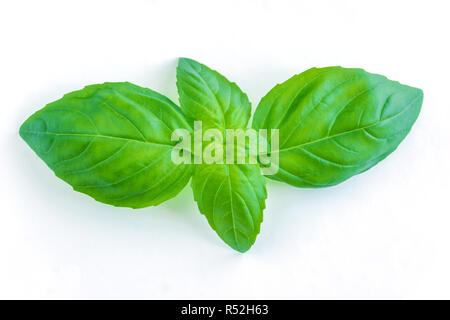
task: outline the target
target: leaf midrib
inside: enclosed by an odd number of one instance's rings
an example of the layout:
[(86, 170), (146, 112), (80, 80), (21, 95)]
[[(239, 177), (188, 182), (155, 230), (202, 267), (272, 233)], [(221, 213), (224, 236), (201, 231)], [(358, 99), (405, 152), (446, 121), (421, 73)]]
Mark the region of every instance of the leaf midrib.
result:
[(134, 142), (151, 145), (168, 147), (172, 148), (176, 145), (172, 145), (163, 143), (157, 143), (135, 139), (113, 136), (97, 134), (85, 134), (65, 133), (45, 132), (22, 130), (23, 133), (36, 134), (46, 135), (57, 136), (68, 136), (98, 138), (103, 138), (115, 140), (129, 141)]

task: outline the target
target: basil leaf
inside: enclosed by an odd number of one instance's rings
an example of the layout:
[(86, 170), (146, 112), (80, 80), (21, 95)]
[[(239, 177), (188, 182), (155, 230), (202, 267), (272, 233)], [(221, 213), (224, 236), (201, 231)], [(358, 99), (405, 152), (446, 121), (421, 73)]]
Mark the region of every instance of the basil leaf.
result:
[(88, 86), (81, 90), (66, 94), (63, 98), (48, 105), (31, 116), (20, 128), (20, 135), (46, 164), (54, 171), (57, 176), (71, 185), (75, 190), (86, 194), (101, 202), (117, 206), (139, 208), (158, 204), (177, 195), (189, 181), (193, 169), (191, 165), (175, 165), (171, 160), (171, 152), (177, 141), (171, 141), (171, 134), (174, 129), (181, 128), (192, 131), (177, 106), (164, 96), (153, 91), (128, 83), (106, 83)]
[(177, 72), (177, 84), (181, 107), (185, 115), (192, 120), (203, 120), (203, 128), (215, 128), (219, 129), (232, 128), (241, 128), (246, 127), (251, 115), (251, 105), (246, 94), (242, 92), (236, 84), (228, 81), (224, 76), (202, 64), (190, 59), (184, 58), (180, 58), (178, 63)]
[[(237, 251), (245, 252), (252, 246), (260, 229), (266, 197), (265, 181), (260, 172), (259, 166), (254, 164), (233, 164), (213, 163), (213, 164), (196, 164), (191, 185), (194, 193), (194, 198), (198, 205), (200, 212), (205, 215), (209, 223), (223, 241)], [(180, 58), (177, 70), (177, 84), (181, 107), (184, 113), (189, 119), (202, 121), (203, 129), (218, 129), (225, 137), (225, 129), (245, 129), (251, 115), (251, 105), (247, 97), (236, 84), (228, 81), (224, 76), (202, 64), (190, 59)], [(202, 147), (204, 151), (208, 143), (205, 143)], [(235, 155), (239, 147), (235, 146)]]
[(261, 174), (258, 165), (216, 164), (208, 165), (196, 165), (195, 172), (191, 183), (194, 194), (194, 198), (198, 205), (200, 212), (205, 215), (210, 225), (217, 233), (222, 240), (234, 249), (240, 252), (245, 252), (252, 246), (255, 241), (257, 235), (260, 231), (260, 225), (263, 220), (263, 212), (267, 195), (265, 187), (265, 179)]
[(274, 87), (260, 102), (254, 115), (253, 124), (254, 129), (267, 128), (279, 129), (280, 142), (278, 150), (271, 150), (279, 153), (279, 170), (272, 178), (300, 187), (323, 187), (337, 184), (370, 168), (390, 154), (408, 134), (420, 111), (424, 93), (419, 89), (403, 85), (389, 80), (384, 76), (368, 73), (361, 69), (347, 69), (338, 67), (313, 68), (291, 78), (285, 82)]

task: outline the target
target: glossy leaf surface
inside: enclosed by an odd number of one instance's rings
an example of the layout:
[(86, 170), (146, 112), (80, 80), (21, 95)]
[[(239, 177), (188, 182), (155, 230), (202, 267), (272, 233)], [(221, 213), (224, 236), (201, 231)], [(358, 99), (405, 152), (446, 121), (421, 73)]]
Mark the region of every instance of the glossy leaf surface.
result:
[(180, 192), (190, 179), (193, 169), (191, 165), (175, 165), (171, 160), (171, 151), (176, 142), (171, 141), (171, 132), (178, 128), (191, 129), (178, 107), (161, 94), (129, 83), (106, 83), (88, 86), (81, 90), (66, 94), (63, 98), (48, 105), (31, 116), (20, 128), (20, 135), (46, 164), (54, 171), (57, 176), (71, 185), (75, 190), (89, 195), (99, 201), (116, 206), (139, 208), (158, 204), (173, 197)]
[(215, 128), (219, 129), (232, 128), (245, 128), (250, 118), (251, 112), (251, 105), (246, 94), (234, 83), (227, 80), (224, 76), (202, 64), (190, 59), (180, 57), (177, 69), (177, 84), (180, 100), (181, 107), (185, 115), (192, 120), (202, 120), (204, 128)]
[(261, 100), (254, 115), (253, 128), (279, 129), (280, 142), (278, 150), (271, 150), (279, 153), (279, 172), (271, 177), (299, 187), (324, 187), (337, 184), (372, 167), (396, 149), (400, 142), (405, 138), (419, 114), (423, 98), (422, 90), (391, 81), (384, 76), (368, 73), (361, 69), (349, 69), (337, 67), (313, 68), (291, 78), (285, 82), (276, 86)]
[(194, 198), (198, 205), (200, 212), (205, 215), (210, 225), (217, 233), (224, 242), (237, 251), (244, 252), (248, 250), (254, 243), (257, 235), (260, 231), (260, 225), (263, 220), (263, 211), (265, 208), (265, 200), (267, 196), (264, 177), (261, 175), (259, 165), (217, 164), (210, 165), (196, 165), (195, 171), (191, 185), (194, 193)]
[[(224, 242), (237, 251), (245, 252), (252, 246), (260, 229), (266, 197), (265, 181), (257, 164), (220, 164), (200, 164), (196, 165), (191, 185), (194, 193), (194, 198), (198, 205), (200, 212), (205, 215), (210, 225)], [(236, 84), (229, 81), (222, 75), (193, 60), (181, 58), (177, 70), (177, 83), (182, 111), (191, 119), (201, 121), (204, 129), (213, 128), (218, 129), (223, 135), (226, 129), (246, 128), (250, 117), (251, 107), (249, 100)]]

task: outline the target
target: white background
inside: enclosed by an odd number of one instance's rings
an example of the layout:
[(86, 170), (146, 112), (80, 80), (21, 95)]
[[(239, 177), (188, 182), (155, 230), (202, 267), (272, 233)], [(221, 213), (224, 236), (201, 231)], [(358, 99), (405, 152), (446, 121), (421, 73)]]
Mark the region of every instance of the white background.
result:
[[(449, 1), (269, 1), (130, 1), (2, 1), (0, 7), (0, 151), (0, 298), (272, 298), (450, 298), (450, 207), (450, 158), (449, 47)], [(175, 68), (179, 56), (190, 57), (206, 64), (238, 83), (248, 95), (254, 108), (265, 93), (277, 83), (309, 68), (333, 65), (362, 68), (423, 89), (425, 96), (422, 111), (410, 134), (392, 155), (372, 169), (337, 186), (321, 190), (300, 189), (268, 180), (268, 200), (261, 232), (253, 248), (243, 255), (229, 249), (210, 228), (194, 203), (190, 187), (186, 187), (177, 197), (160, 206), (137, 210), (117, 208), (99, 203), (59, 180), (18, 136), (19, 125), (32, 113), (67, 92), (79, 89), (85, 85), (107, 81), (128, 81), (157, 90), (176, 101)]]

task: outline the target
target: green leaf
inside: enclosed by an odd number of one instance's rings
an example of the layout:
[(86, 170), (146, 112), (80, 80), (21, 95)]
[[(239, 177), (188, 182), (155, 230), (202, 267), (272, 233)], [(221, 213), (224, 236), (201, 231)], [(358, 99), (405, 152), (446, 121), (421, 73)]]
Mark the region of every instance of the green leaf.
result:
[(245, 128), (251, 115), (251, 105), (246, 94), (242, 92), (236, 84), (229, 81), (222, 75), (202, 64), (190, 59), (180, 57), (177, 69), (177, 84), (181, 107), (185, 115), (192, 120), (203, 120), (203, 128), (215, 128), (219, 129), (232, 128)]
[(177, 141), (170, 141), (173, 129), (182, 128), (193, 131), (175, 104), (161, 94), (129, 83), (106, 83), (88, 86), (81, 90), (69, 93), (59, 100), (49, 104), (31, 116), (20, 128), (20, 135), (46, 164), (54, 171), (57, 176), (71, 185), (75, 190), (86, 194), (101, 202), (117, 206), (139, 208), (158, 204), (177, 195), (190, 179), (193, 169), (191, 165), (175, 165), (171, 160), (171, 152)]
[(209, 165), (196, 165), (195, 172), (191, 183), (194, 194), (194, 198), (198, 205), (200, 212), (205, 215), (210, 225), (217, 233), (222, 240), (234, 249), (240, 252), (245, 252), (252, 246), (255, 241), (257, 235), (260, 231), (260, 225), (263, 220), (263, 212), (267, 195), (265, 187), (265, 179), (261, 174), (258, 165), (216, 164)]
[(403, 85), (389, 80), (384, 76), (368, 73), (361, 69), (347, 69), (339, 67), (313, 68), (291, 78), (285, 82), (274, 87), (260, 102), (254, 115), (253, 128), (279, 129), (279, 148), (271, 151), (279, 154), (279, 171), (272, 178), (300, 187), (323, 187), (337, 184), (370, 168), (390, 154), (407, 135), (419, 114), (423, 98), (423, 92), (419, 89)]
[[(245, 252), (252, 246), (260, 229), (266, 197), (265, 180), (261, 174), (259, 166), (252, 164), (216, 164), (202, 164), (196, 165), (191, 185), (194, 193), (194, 198), (198, 205), (200, 212), (205, 215), (209, 223), (224, 242), (237, 251)], [(246, 128), (251, 114), (251, 105), (247, 97), (236, 84), (229, 81), (219, 73), (191, 59), (180, 58), (177, 70), (177, 84), (182, 110), (190, 120), (202, 121), (202, 125), (204, 129), (216, 128), (225, 136), (225, 129), (235, 129)], [(239, 147), (235, 146), (235, 155)], [(204, 148), (209, 144), (205, 143)]]

